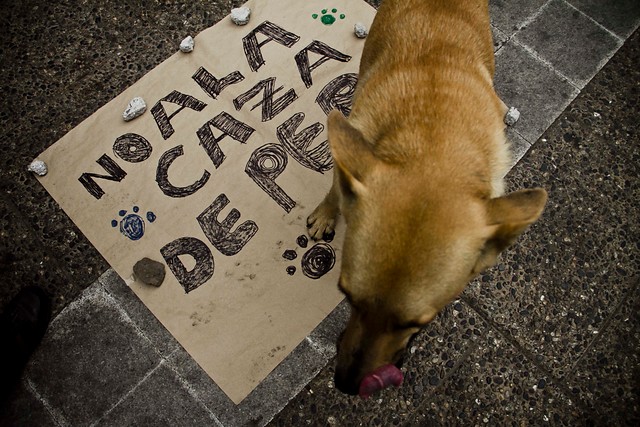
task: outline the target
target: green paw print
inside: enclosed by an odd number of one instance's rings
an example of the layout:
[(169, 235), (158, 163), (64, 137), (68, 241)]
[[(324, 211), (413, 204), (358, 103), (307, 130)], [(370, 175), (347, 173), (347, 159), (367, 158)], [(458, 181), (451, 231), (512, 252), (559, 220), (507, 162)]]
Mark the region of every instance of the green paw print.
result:
[[(336, 16), (333, 15), (338, 13), (338, 9), (334, 8), (330, 10), (330, 13), (328, 9), (323, 9), (321, 12), (322, 15), (316, 14), (312, 14), (312, 19), (317, 19), (320, 15), (320, 21), (325, 25), (331, 25), (337, 20)], [(340, 13), (339, 18), (341, 19), (345, 19), (345, 15)]]

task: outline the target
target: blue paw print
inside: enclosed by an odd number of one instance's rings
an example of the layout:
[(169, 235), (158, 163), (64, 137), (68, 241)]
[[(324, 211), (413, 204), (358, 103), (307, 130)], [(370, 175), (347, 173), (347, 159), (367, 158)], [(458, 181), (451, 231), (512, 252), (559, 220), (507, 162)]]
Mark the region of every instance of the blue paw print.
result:
[[(115, 219), (111, 221), (111, 224), (114, 228), (119, 226), (120, 232), (131, 240), (138, 240), (144, 235), (145, 229), (145, 220), (138, 214), (139, 210), (138, 206), (132, 207), (133, 213), (127, 214), (127, 210), (119, 210), (119, 216), (123, 218), (119, 222)], [(147, 221), (151, 223), (155, 221), (156, 215), (150, 211), (146, 215)]]

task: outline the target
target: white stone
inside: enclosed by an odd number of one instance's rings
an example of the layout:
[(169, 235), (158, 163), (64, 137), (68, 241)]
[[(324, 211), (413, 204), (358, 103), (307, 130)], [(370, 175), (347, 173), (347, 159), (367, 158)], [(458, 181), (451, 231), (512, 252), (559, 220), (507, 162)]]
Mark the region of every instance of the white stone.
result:
[(129, 103), (126, 109), (123, 113), (123, 118), (125, 121), (129, 121), (143, 114), (146, 110), (146, 104), (144, 100), (140, 97), (134, 97)]
[(180, 51), (185, 53), (189, 53), (193, 51), (195, 42), (194, 41), (193, 37), (189, 36), (186, 37), (186, 38), (182, 40), (179, 46)]
[(354, 34), (359, 38), (365, 38), (368, 34), (368, 30), (366, 26), (364, 24), (360, 23), (356, 23), (354, 26)]
[(249, 8), (245, 6), (242, 7), (231, 9), (231, 21), (237, 25), (246, 25), (249, 21), (251, 12)]
[(504, 123), (508, 126), (513, 126), (519, 120), (520, 116), (520, 112), (514, 107), (510, 107), (507, 112), (504, 118)]
[(34, 159), (28, 167), (27, 169), (30, 171), (35, 173), (40, 176), (44, 176), (47, 174), (48, 170), (46, 163), (43, 161), (38, 159)]

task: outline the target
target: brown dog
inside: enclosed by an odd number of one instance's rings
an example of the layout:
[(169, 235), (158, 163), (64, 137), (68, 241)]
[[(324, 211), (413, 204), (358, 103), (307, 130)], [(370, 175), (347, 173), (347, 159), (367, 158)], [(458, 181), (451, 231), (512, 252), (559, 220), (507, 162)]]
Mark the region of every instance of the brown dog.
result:
[[(510, 162), (503, 121), (506, 108), (493, 89), (494, 59), (487, 0), (383, 0), (365, 44), (351, 113), (348, 120), (335, 111), (328, 116), (328, 134), (335, 165), (333, 188), (308, 219), (310, 234), (315, 240), (332, 235), (337, 214), (341, 211), (347, 223), (339, 287), (352, 305), (351, 317), (339, 343), (335, 383), (343, 391), (354, 395), (365, 378), (375, 370), (398, 362), (411, 336), (435, 317), (438, 312), (461, 293), (468, 281), (485, 268), (495, 264), (497, 256), (541, 215), (548, 196), (543, 189), (522, 190), (503, 196), (503, 177)], [(374, 375), (381, 387), (389, 385)]]

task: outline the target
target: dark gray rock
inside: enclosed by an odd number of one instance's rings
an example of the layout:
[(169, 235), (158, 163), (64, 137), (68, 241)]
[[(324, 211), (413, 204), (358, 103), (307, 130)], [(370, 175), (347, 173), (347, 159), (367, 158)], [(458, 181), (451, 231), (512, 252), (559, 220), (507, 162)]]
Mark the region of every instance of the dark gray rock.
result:
[(136, 279), (146, 284), (158, 287), (163, 283), (165, 276), (165, 266), (161, 263), (145, 257), (136, 263), (133, 268), (134, 275)]

